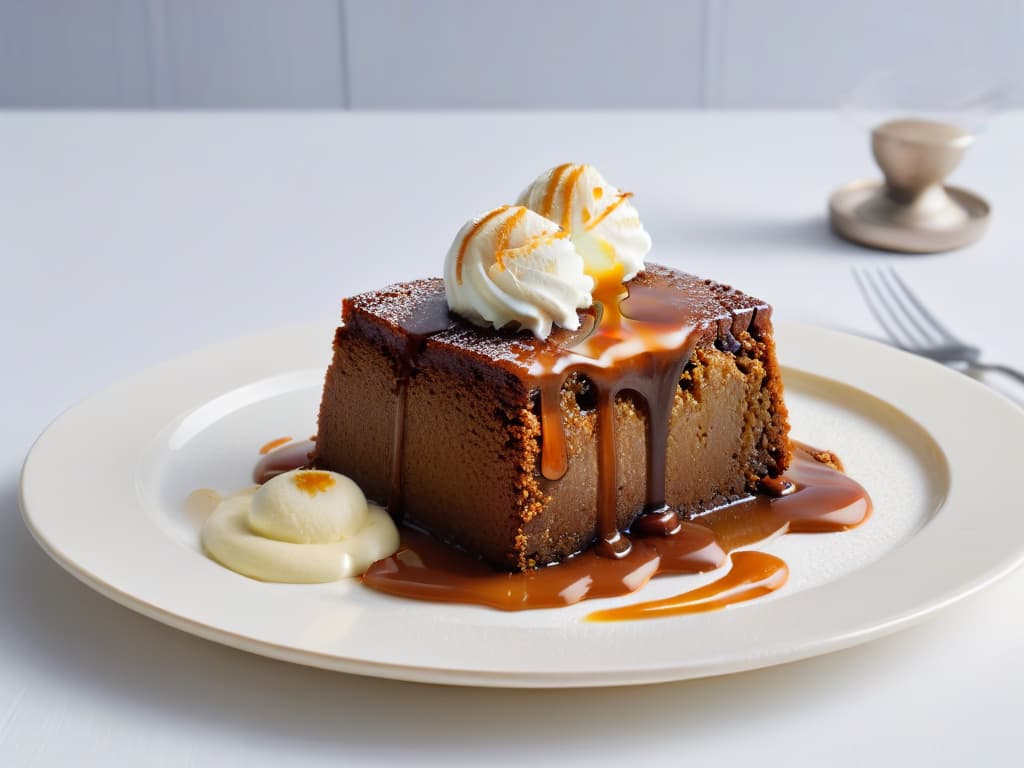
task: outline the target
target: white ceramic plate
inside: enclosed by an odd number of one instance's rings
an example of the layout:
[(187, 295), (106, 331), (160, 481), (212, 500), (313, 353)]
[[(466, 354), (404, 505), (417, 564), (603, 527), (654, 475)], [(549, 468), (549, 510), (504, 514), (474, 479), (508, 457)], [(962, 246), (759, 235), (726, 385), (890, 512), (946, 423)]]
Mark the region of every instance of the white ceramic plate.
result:
[(192, 490), (208, 486), (228, 493), (247, 484), (260, 444), (282, 435), (304, 438), (312, 434), (333, 328), (324, 326), (290, 329), (208, 348), (123, 381), (62, 414), (39, 439), (26, 460), (20, 490), (26, 523), (46, 551), (74, 575), (111, 599), (172, 626), (244, 650), (327, 669), (401, 679), (455, 684), (537, 687), (619, 685), (674, 680), (752, 669), (837, 650), (901, 628), (1007, 574), (1024, 557), (1024, 522), (1016, 492), (1024, 411), (958, 373), (869, 341), (816, 328), (784, 325), (776, 329), (795, 437), (836, 451), (875, 498), (875, 515), (861, 528), (842, 534), (782, 536), (764, 547), (786, 559), (792, 575), (786, 587), (766, 598), (710, 613), (625, 623), (584, 623), (581, 618), (594, 609), (682, 592), (719, 575), (659, 578), (633, 596), (552, 610), (506, 613), (475, 607), (414, 602), (375, 593), (354, 582), (312, 586), (258, 583), (221, 568), (200, 553), (197, 524), (184, 514), (182, 502)]

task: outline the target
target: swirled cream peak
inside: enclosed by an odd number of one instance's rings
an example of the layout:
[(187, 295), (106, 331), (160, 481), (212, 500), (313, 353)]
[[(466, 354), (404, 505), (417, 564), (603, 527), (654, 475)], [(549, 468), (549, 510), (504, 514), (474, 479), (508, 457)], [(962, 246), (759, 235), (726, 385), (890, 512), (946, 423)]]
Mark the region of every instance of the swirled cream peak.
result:
[(644, 269), (644, 260), (651, 247), (651, 238), (642, 225), (637, 210), (629, 201), (632, 193), (622, 191), (607, 182), (593, 166), (584, 164), (562, 164), (541, 174), (520, 196), (519, 203), (556, 222), (571, 235), (577, 250), (583, 257), (587, 274), (599, 279), (606, 275), (614, 275), (621, 271), (621, 280), (628, 280)]
[(592, 305), (593, 280), (585, 274), (583, 260), (566, 232), (555, 223), (522, 206), (501, 206), (465, 223), (456, 236), (446, 257), (444, 279), (448, 306), (455, 312), (476, 324), (498, 328), (514, 323), (542, 339), (550, 335), (552, 323), (573, 331), (579, 328), (578, 310)]

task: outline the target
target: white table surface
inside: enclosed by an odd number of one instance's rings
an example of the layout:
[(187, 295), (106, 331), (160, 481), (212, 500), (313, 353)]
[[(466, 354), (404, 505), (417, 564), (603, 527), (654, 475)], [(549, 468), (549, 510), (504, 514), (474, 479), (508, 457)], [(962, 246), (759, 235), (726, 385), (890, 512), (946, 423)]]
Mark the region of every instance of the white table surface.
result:
[[(847, 180), (875, 174), (863, 129), (832, 113), (477, 113), (357, 114), (0, 114), (0, 327), (4, 396), (0, 465), (0, 765), (250, 765), (429, 764), (611, 762), (818, 765), (1012, 763), (1019, 754), (1020, 714), (1024, 709), (1024, 575), (1022, 571), (905, 632), (843, 652), (765, 670), (690, 682), (611, 690), (511, 691), (440, 687), (361, 678), (298, 667), (218, 646), (148, 620), (93, 593), (48, 559), (19, 520), (17, 474), (32, 440), (64, 408), (125, 375), (212, 342), (259, 330), (336, 316), (342, 295), (413, 277), (439, 274), (449, 242), (465, 218), (511, 199), (542, 169), (570, 158), (595, 163), (614, 183), (631, 190), (656, 244), (651, 258), (735, 284), (775, 303), (778, 317), (879, 335), (853, 284), (850, 267), (893, 263), (962, 336), (981, 343), (995, 359), (1024, 368), (1024, 337), (1019, 331), (1024, 277), (1024, 113), (998, 115), (953, 180), (986, 196), (995, 207), (991, 231), (981, 243), (959, 252), (925, 257), (889, 256), (843, 243), (827, 232), (824, 215), (828, 192)], [(1022, 389), (993, 377), (990, 383), (1024, 401)]]

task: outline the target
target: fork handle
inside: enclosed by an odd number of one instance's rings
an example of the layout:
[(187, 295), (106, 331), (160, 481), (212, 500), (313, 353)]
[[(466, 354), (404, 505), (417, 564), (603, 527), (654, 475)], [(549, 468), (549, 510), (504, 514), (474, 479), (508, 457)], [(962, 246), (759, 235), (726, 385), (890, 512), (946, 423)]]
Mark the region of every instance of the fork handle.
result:
[(977, 362), (973, 362), (968, 366), (976, 370), (1000, 372), (1015, 379), (1020, 383), (1024, 385), (1024, 373), (1012, 367), (1000, 364)]

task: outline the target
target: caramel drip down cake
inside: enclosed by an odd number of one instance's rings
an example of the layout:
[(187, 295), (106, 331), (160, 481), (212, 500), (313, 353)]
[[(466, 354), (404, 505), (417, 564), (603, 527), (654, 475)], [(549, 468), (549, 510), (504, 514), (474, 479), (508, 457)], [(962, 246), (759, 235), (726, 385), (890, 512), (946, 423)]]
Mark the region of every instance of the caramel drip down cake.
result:
[[(554, 563), (630, 528), (641, 515), (671, 510), (685, 519), (753, 492), (762, 477), (781, 474), (789, 462), (788, 423), (772, 335), (770, 306), (739, 291), (665, 267), (650, 265), (627, 283), (619, 306), (630, 333), (640, 334), (641, 344), (635, 354), (602, 362), (577, 351), (589, 341), (594, 344), (601, 307), (582, 310), (579, 330), (556, 329), (543, 341), (520, 331), (481, 328), (449, 312), (441, 279), (405, 283), (346, 299), (321, 404), (315, 464), (351, 476), (369, 497), (389, 506), (392, 514), (504, 569), (517, 570)], [(650, 349), (641, 328), (676, 329), (674, 347)]]

